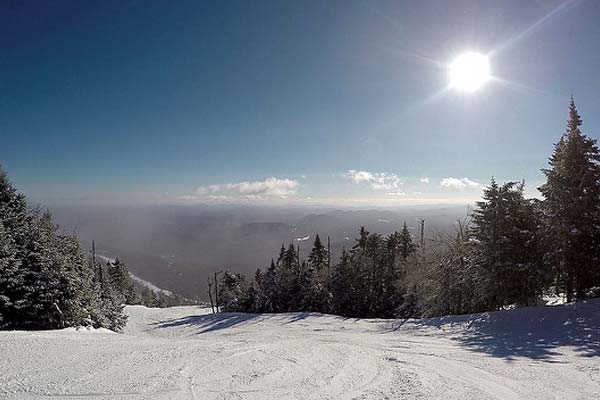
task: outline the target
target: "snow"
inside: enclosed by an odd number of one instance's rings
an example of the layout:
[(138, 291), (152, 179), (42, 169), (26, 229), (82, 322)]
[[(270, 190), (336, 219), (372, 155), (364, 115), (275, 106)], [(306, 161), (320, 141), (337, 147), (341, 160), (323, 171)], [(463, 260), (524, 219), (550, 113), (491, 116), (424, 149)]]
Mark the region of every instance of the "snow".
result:
[(152, 291), (158, 294), (162, 292), (166, 295), (172, 295), (172, 292), (165, 289), (162, 289), (152, 283), (137, 276), (130, 272), (129, 273), (130, 277), (135, 281), (146, 287)]
[(562, 305), (566, 304), (566, 295), (562, 294), (558, 295), (547, 295), (543, 297), (543, 300), (546, 306), (553, 306)]
[(85, 327), (81, 326), (83, 327), (71, 327), (63, 329), (62, 332), (66, 333), (70, 332), (77, 333), (100, 333), (107, 334), (105, 333), (116, 335), (117, 333), (108, 329), (104, 328), (98, 328), (88, 327), (90, 326)]
[(207, 308), (191, 306), (160, 309), (132, 306), (126, 308), (130, 319), (122, 335), (101, 330), (93, 331), (69, 329), (54, 331), (0, 332), (0, 399), (68, 398), (73, 399), (460, 399), (600, 399), (600, 299), (582, 303), (421, 320), (350, 319), (313, 313), (261, 314), (226, 313), (214, 315)]

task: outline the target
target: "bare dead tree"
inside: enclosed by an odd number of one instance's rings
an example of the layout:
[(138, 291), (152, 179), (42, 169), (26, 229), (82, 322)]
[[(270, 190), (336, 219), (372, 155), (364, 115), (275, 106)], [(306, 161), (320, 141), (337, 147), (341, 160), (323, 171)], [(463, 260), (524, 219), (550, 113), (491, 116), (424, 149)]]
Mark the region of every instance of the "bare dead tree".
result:
[(331, 260), (331, 249), (330, 236), (328, 236), (327, 241), (327, 272), (328, 278), (330, 278)]
[(211, 307), (213, 315), (215, 313), (214, 302), (213, 304), (212, 287), (212, 283), (209, 276), (209, 278), (207, 278), (208, 287), (208, 291), (210, 302)]
[(94, 271), (96, 271), (96, 255), (95, 242), (96, 241), (92, 240), (92, 266)]
[(420, 245), (422, 250), (424, 250), (424, 229), (425, 221), (424, 219), (420, 219), (419, 224), (420, 222)]
[(214, 275), (214, 281), (215, 289), (214, 287), (215, 293), (215, 305), (216, 311), (218, 314), (219, 310), (219, 306), (218, 291), (218, 283), (217, 276), (218, 272), (215, 272)]

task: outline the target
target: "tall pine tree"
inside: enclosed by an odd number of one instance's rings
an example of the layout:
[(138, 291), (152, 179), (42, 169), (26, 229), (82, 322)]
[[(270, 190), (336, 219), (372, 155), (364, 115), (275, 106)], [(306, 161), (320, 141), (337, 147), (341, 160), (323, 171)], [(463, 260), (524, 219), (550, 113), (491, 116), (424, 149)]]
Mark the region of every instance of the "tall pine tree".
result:
[(549, 168), (542, 170), (546, 177), (546, 183), (538, 188), (544, 197), (543, 206), (547, 261), (552, 264), (560, 278), (557, 283), (563, 287), (568, 301), (572, 300), (574, 296), (580, 298), (584, 296), (587, 289), (598, 282), (600, 245), (600, 160), (600, 154), (595, 140), (583, 134), (580, 128), (582, 120), (577, 111), (574, 101), (572, 97), (569, 106), (569, 118), (566, 132), (555, 146), (554, 151), (549, 160)]
[(490, 185), (484, 189), (483, 200), (478, 202), (473, 214), (471, 233), (471, 260), (474, 267), (473, 272), (482, 309), (497, 309), (510, 304), (528, 305), (530, 300), (540, 296), (546, 280), (539, 244), (537, 222), (532, 203), (523, 197), (524, 183), (509, 182), (499, 186), (492, 177)]
[(400, 234), (400, 253), (403, 259), (405, 260), (416, 251), (416, 247), (412, 240), (412, 236), (409, 231), (406, 222), (404, 222), (402, 230)]

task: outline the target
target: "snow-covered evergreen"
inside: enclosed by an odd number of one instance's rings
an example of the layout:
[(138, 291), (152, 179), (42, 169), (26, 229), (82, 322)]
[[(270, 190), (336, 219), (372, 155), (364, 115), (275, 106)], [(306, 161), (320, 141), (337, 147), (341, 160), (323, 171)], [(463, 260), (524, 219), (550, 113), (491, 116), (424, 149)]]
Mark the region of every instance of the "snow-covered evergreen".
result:
[(89, 265), (76, 237), (60, 234), (49, 213), (42, 209), (28, 209), (24, 196), (19, 194), (10, 182), (5, 172), (0, 169), (0, 329), (44, 329), (88, 325), (119, 330), (127, 320), (122, 312), (123, 306), (109, 284), (98, 279), (96, 272)]
[(575, 296), (584, 297), (587, 289), (599, 283), (600, 271), (600, 153), (595, 140), (583, 134), (580, 128), (583, 122), (577, 111), (574, 101), (572, 97), (569, 106), (569, 118), (566, 132), (557, 144), (549, 161), (549, 169), (542, 169), (548, 181), (539, 188), (544, 197), (543, 206), (543, 215), (545, 222), (546, 259), (556, 272), (558, 286), (563, 287), (569, 301)]

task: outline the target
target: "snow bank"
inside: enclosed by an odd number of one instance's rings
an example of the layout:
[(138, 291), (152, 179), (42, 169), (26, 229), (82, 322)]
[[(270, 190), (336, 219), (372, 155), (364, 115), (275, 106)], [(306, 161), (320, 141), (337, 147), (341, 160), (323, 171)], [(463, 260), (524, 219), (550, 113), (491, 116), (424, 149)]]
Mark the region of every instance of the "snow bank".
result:
[(56, 332), (73, 333), (90, 333), (111, 334), (117, 334), (117, 333), (108, 329), (104, 328), (82, 327), (70, 327), (58, 331)]

